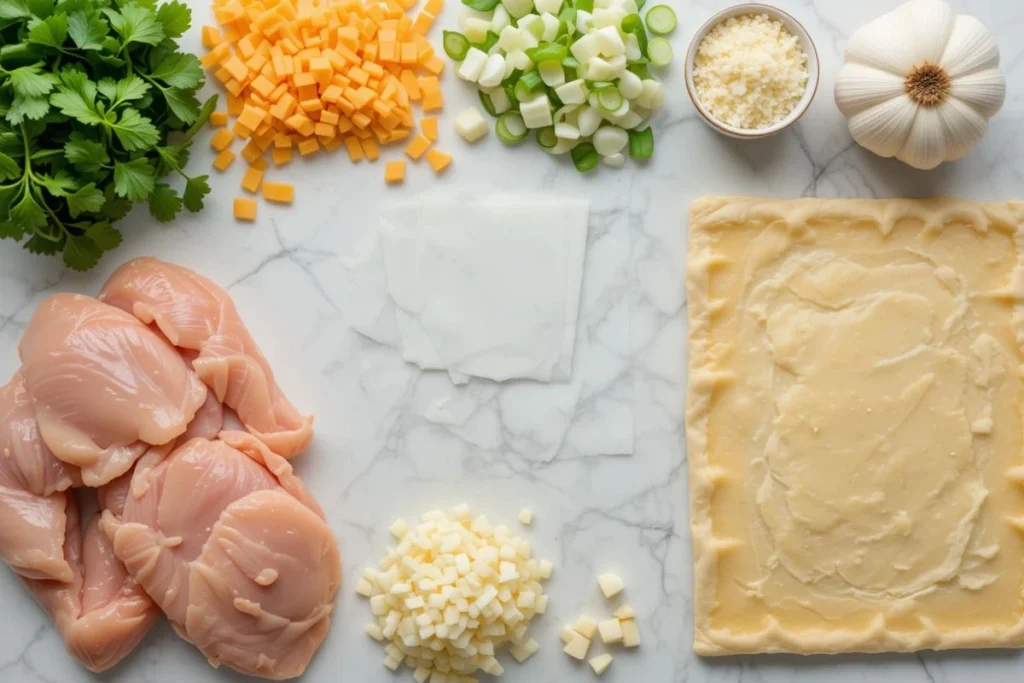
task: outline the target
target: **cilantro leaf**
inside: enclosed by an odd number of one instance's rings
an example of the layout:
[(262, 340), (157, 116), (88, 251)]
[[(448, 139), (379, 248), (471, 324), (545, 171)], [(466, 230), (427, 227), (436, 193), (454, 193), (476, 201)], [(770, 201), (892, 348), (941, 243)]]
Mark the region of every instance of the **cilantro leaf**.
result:
[(153, 45), (159, 44), (164, 38), (164, 30), (154, 11), (137, 4), (131, 4), (121, 7), (120, 12), (109, 9), (103, 10), (115, 31), (120, 35), (123, 44), (138, 43)]
[(105, 120), (96, 109), (95, 102), (97, 90), (96, 84), (89, 80), (87, 75), (76, 70), (65, 69), (61, 75), (62, 85), (58, 86), (57, 92), (50, 96), (50, 104), (56, 107), (65, 115), (89, 125), (96, 125), (103, 124)]
[(50, 104), (45, 96), (39, 97), (26, 97), (20, 95), (16, 95), (6, 115), (6, 119), (12, 124), (16, 125), (22, 123), (25, 119), (34, 120), (38, 120), (45, 116), (49, 109)]
[(65, 158), (79, 171), (85, 173), (92, 173), (98, 171), (109, 162), (109, 156), (105, 145), (87, 138), (79, 132), (71, 132), (69, 139), (64, 146)]
[(0, 0), (0, 20), (11, 19), (16, 19), (27, 18), (33, 16), (31, 12), (22, 0)]
[(100, 210), (105, 202), (105, 198), (102, 192), (97, 189), (94, 183), (89, 183), (73, 193), (67, 195), (66, 198), (69, 212), (72, 218), (77, 218), (79, 214), (87, 212), (95, 212)]
[(41, 73), (41, 63), (37, 63), (13, 69), (9, 73), (10, 81), (15, 93), (24, 97), (38, 97), (48, 94), (57, 83), (57, 79), (51, 73)]
[(165, 33), (168, 37), (177, 38), (183, 35), (191, 26), (191, 10), (185, 5), (175, 0), (169, 2), (165, 2), (160, 5), (157, 10), (157, 19), (162, 25)]
[(188, 178), (183, 195), (185, 208), (194, 213), (200, 211), (204, 208), (203, 198), (211, 191), (208, 182), (209, 175), (202, 175)]
[(28, 25), (27, 41), (55, 48), (61, 48), (68, 35), (68, 18), (66, 14), (61, 13), (52, 15), (45, 19), (33, 19)]
[(110, 222), (102, 221), (94, 224), (85, 231), (86, 236), (90, 238), (94, 243), (104, 250), (111, 250), (119, 246), (123, 240), (120, 232), (111, 226)]
[(19, 164), (16, 162), (9, 156), (1, 152), (0, 153), (0, 180), (11, 178), (18, 178), (22, 176), (22, 170)]
[(99, 213), (105, 218), (111, 221), (119, 220), (128, 214), (132, 206), (131, 201), (117, 196), (113, 184), (108, 184), (104, 191), (104, 196), (106, 201)]
[(52, 240), (42, 237), (37, 234), (32, 236), (22, 247), (33, 254), (42, 255), (52, 255), (61, 251), (62, 247), (62, 240)]
[(63, 261), (68, 268), (78, 271), (85, 271), (91, 269), (98, 263), (103, 251), (90, 237), (68, 234), (63, 250)]
[(68, 15), (68, 33), (75, 44), (82, 50), (103, 50), (103, 39), (108, 35), (108, 26), (97, 13), (76, 11)]
[(155, 182), (155, 173), (151, 165), (143, 158), (138, 158), (127, 162), (115, 162), (114, 172), (115, 190), (117, 194), (133, 201), (140, 202), (146, 199), (153, 190)]
[(25, 235), (25, 230), (23, 226), (17, 225), (9, 217), (9, 210), (11, 204), (22, 189), (18, 186), (0, 186), (0, 239), (13, 239), (20, 240)]
[(179, 88), (169, 88), (162, 92), (163, 95), (171, 112), (184, 124), (190, 124), (196, 119), (199, 109), (199, 102), (193, 93), (190, 91)]
[(149, 201), (149, 210), (152, 216), (157, 220), (161, 222), (168, 222), (174, 219), (181, 210), (183, 204), (182, 200), (174, 190), (168, 185), (164, 183), (158, 183), (155, 187)]
[(111, 126), (122, 145), (129, 151), (135, 151), (149, 148), (157, 144), (160, 138), (160, 133), (150, 120), (144, 117), (135, 109), (128, 108), (123, 111), (119, 121)]
[(140, 76), (132, 75), (117, 81), (110, 78), (101, 79), (98, 84), (98, 90), (103, 95), (114, 105), (140, 99), (146, 94), (150, 87)]
[(46, 189), (48, 193), (56, 197), (62, 197), (67, 195), (68, 191), (76, 189), (77, 182), (65, 171), (60, 171), (52, 176), (44, 174), (39, 174), (32, 176), (35, 182)]
[(21, 199), (10, 207), (9, 214), (9, 219), (16, 227), (20, 227), (27, 230), (32, 230), (46, 226), (46, 215), (41, 207), (36, 202), (31, 192), (24, 192)]
[(195, 88), (203, 79), (203, 71), (198, 58), (191, 54), (173, 53), (158, 63), (150, 74), (151, 78), (161, 81), (173, 87), (184, 88)]

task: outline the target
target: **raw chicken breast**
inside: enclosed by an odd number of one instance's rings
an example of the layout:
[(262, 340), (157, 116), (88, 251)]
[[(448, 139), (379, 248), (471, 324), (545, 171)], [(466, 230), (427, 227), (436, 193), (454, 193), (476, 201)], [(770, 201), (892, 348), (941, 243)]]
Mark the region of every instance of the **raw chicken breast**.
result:
[(329, 629), (334, 597), (340, 582), (340, 560), (336, 544), (317, 506), (285, 461), (248, 433), (223, 431), (219, 440), (191, 439), (162, 460), (144, 458), (138, 462), (122, 516), (105, 512), (102, 527), (112, 540), (115, 554), (165, 612), (180, 633), (201, 650), (215, 667), (223, 664), (244, 673), (276, 679), (291, 678), (302, 674)]
[(82, 533), (77, 502), (70, 492), (60, 493), (66, 500), (67, 531), (63, 554), (74, 575), (69, 582), (23, 579), (27, 588), (48, 614), (61, 635), (70, 654), (91, 671), (100, 672), (114, 666), (133, 650), (160, 616), (159, 610), (114, 556), (109, 541), (99, 528), (99, 516), (94, 516)]
[(312, 418), (300, 414), (281, 391), (268, 364), (243, 323), (229, 294), (216, 284), (188, 269), (152, 258), (140, 258), (124, 264), (108, 280), (99, 296), (102, 301), (132, 313), (144, 323), (153, 324), (177, 347), (199, 351), (192, 365), (221, 402), (234, 409), (247, 429), (256, 435), (275, 452), (285, 457), (291, 457), (307, 448), (312, 436)]
[(54, 457), (40, 437), (31, 400), (27, 392), (22, 375), (19, 371), (7, 385), (0, 389), (0, 558), (18, 574), (26, 578), (71, 581), (74, 573), (64, 558), (64, 540), (66, 495), (62, 494), (78, 480), (78, 474), (73, 468)]
[(131, 315), (90, 297), (70, 294), (54, 294), (37, 307), (20, 343), (24, 379), (33, 400), (41, 438), (57, 458), (80, 468), (83, 482), (89, 486), (100, 486), (126, 472), (151, 444), (166, 444), (185, 432), (190, 421), (206, 400), (206, 387), (170, 344)]

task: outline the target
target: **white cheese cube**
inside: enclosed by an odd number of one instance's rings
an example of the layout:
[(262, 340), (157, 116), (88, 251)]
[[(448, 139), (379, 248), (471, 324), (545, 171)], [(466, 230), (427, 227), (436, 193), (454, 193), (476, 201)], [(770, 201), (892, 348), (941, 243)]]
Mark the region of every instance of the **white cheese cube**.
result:
[(555, 91), (559, 99), (566, 105), (577, 105), (586, 103), (588, 93), (583, 78), (578, 79), (565, 83), (555, 88)]
[(556, 87), (565, 84), (565, 75), (563, 67), (559, 62), (551, 61), (543, 62), (538, 65), (538, 71), (543, 82), (550, 87)]
[(596, 675), (600, 676), (606, 671), (614, 659), (610, 654), (604, 653), (589, 660), (589, 663)]
[(392, 671), (396, 671), (400, 665), (400, 662), (388, 656), (383, 661), (385, 666)]
[(471, 47), (467, 53), (465, 58), (457, 71), (459, 77), (470, 82), (477, 82), (488, 60), (488, 54), (477, 48)]
[(619, 619), (614, 619), (603, 620), (598, 623), (598, 630), (602, 640), (606, 644), (620, 643), (623, 639), (623, 632)]
[(530, 13), (534, 6), (533, 0), (501, 0), (505, 8), (513, 19), (518, 19), (527, 15)]
[(559, 631), (559, 636), (563, 644), (568, 644), (574, 638), (577, 633), (572, 626), (566, 625)]
[(365, 627), (365, 633), (369, 636), (375, 640), (380, 641), (384, 640), (383, 633), (381, 627), (377, 624), (372, 623), (368, 623)]
[(540, 563), (540, 577), (545, 580), (550, 579), (553, 571), (553, 563), (547, 560), (542, 560)]
[(528, 101), (520, 102), (520, 113), (527, 128), (532, 129), (541, 128), (552, 125), (552, 114), (549, 100), (546, 94)]
[(606, 573), (598, 576), (598, 583), (603, 594), (606, 599), (610, 599), (621, 593), (624, 588), (624, 583), (621, 578), (614, 574), (610, 573)]
[(553, 13), (544, 13), (540, 15), (543, 27), (543, 31), (540, 37), (541, 41), (549, 42), (554, 41), (558, 34), (560, 23), (558, 18)]
[[(593, 34), (587, 34), (577, 40), (572, 45), (570, 50), (573, 55), (581, 64), (586, 63), (598, 56), (600, 52), (600, 48), (597, 37)], [(585, 12), (578, 12), (579, 15)]]
[[(487, 134), (487, 123), (475, 106), (470, 106), (470, 108), (455, 118), (455, 132), (459, 133), (460, 137), (468, 142), (474, 142)], [(467, 558), (466, 563), (466, 571), (469, 571), (469, 561)], [(465, 555), (458, 556), (465, 558)]]
[(481, 19), (476, 17), (463, 15), (460, 19), (460, 23), (463, 33), (470, 42), (477, 43), (483, 42), (486, 38), (487, 33), (491, 28), (491, 22), (485, 19)]
[(388, 611), (387, 597), (384, 595), (377, 595), (370, 598), (370, 602), (371, 612), (376, 616), (384, 616)]
[(489, 56), (477, 82), (483, 87), (494, 87), (499, 85), (505, 77), (506, 64), (505, 59), (500, 53), (496, 53)]
[(397, 519), (389, 528), (390, 532), (395, 538), (397, 540), (402, 540), (409, 531), (409, 526), (403, 519)]
[(518, 515), (518, 519), (521, 524), (528, 525), (532, 524), (533, 518), (533, 513), (530, 509), (526, 508), (522, 508)]
[(503, 29), (511, 25), (511, 19), (509, 14), (503, 5), (499, 4), (495, 7), (491, 21), (491, 29), (495, 34), (500, 34)]
[(592, 639), (597, 630), (597, 622), (585, 616), (582, 616), (578, 618), (573, 627), (576, 632), (588, 639)]
[(523, 662), (539, 650), (539, 645), (536, 640), (531, 638), (528, 642), (521, 646), (514, 645), (510, 647), (510, 652), (515, 659), (520, 663)]
[(356, 593), (364, 597), (371, 597), (374, 593), (374, 587), (369, 581), (364, 578), (360, 578), (357, 583)]
[(549, 601), (549, 597), (546, 595), (538, 595), (535, 601), (535, 605), (534, 609), (536, 614), (542, 614), (546, 613)]
[(623, 643), (626, 648), (632, 648), (640, 646), (640, 636), (638, 627), (634, 619), (629, 619), (621, 622), (623, 637)]
[(582, 661), (585, 658), (590, 646), (591, 641), (587, 638), (577, 632), (569, 642), (562, 650), (572, 658)]
[(634, 619), (636, 615), (635, 612), (631, 606), (627, 604), (623, 604), (614, 612), (614, 616), (619, 619), (625, 621), (625, 620)]
[(430, 670), (424, 667), (419, 667), (414, 670), (413, 676), (414, 680), (418, 683), (425, 683), (430, 675)]
[(533, 592), (526, 590), (520, 593), (516, 601), (516, 607), (522, 608), (533, 609), (536, 603), (536, 596)]
[(562, 4), (562, 0), (535, 0), (535, 8), (537, 12), (544, 13), (549, 13), (555, 15), (559, 14)]

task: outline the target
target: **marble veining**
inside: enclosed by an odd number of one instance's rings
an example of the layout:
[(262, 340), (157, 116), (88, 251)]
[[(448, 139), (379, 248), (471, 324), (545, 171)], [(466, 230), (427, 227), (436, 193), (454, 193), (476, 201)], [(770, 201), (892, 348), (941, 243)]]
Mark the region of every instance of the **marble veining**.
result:
[[(451, 119), (477, 97), (449, 75), (444, 81), (448, 105), (442, 119), (440, 145), (458, 154), (447, 176), (437, 181), (427, 167), (412, 165), (404, 188), (384, 187), (382, 163), (352, 166), (339, 155), (296, 161), (280, 176), (299, 183), (297, 204), (289, 209), (262, 204), (256, 225), (236, 224), (229, 216), (242, 169), (215, 176), (205, 212), (167, 226), (155, 224), (139, 211), (125, 222), (126, 243), (91, 273), (80, 276), (0, 242), (0, 375), (5, 380), (17, 366), (17, 341), (36, 303), (53, 290), (94, 293), (117, 265), (134, 256), (154, 255), (190, 266), (227, 286), (295, 405), (316, 415), (314, 446), (294, 464), (323, 506), (341, 545), (346, 576), (331, 634), (303, 680), (372, 683), (412, 679), (383, 669), (381, 648), (361, 633), (370, 613), (349, 579), (381, 554), (392, 518), (463, 502), (513, 526), (520, 506), (536, 511), (531, 536), (538, 555), (555, 561), (551, 607), (533, 629), (543, 649), (523, 667), (511, 662), (503, 681), (539, 683), (592, 680), (592, 674), (560, 653), (558, 628), (581, 613), (606, 614), (594, 577), (602, 571), (616, 571), (627, 581), (626, 598), (637, 611), (644, 644), (636, 651), (613, 650), (616, 659), (602, 680), (611, 682), (688, 683), (895, 681), (901, 683), (1018, 683), (1024, 670), (1024, 654), (995, 651), (828, 657), (766, 656), (703, 660), (692, 655), (691, 568), (683, 421), (686, 360), (683, 281), (687, 203), (702, 194), (841, 197), (950, 196), (981, 200), (1024, 199), (1024, 5), (1017, 0), (951, 0), (955, 9), (979, 16), (999, 42), (1009, 93), (986, 138), (966, 159), (926, 173), (874, 156), (854, 145), (830, 95), (846, 39), (856, 28), (898, 4), (895, 0), (779, 0), (775, 3), (802, 21), (817, 43), (823, 75), (818, 97), (798, 126), (776, 137), (756, 142), (727, 141), (704, 126), (687, 99), (678, 63), (665, 72), (668, 100), (655, 125), (657, 149), (651, 164), (580, 177), (566, 159), (552, 160), (537, 147), (504, 150), (493, 134), (471, 149), (454, 135)], [(582, 395), (556, 403), (565, 419), (539, 421), (529, 396), (493, 386), (473, 385), (446, 403), (449, 419), (438, 421), (429, 406), (451, 391), (446, 379), (408, 367), (395, 352), (352, 331), (352, 286), (342, 262), (361, 242), (381, 201), (445, 187), (481, 191), (557, 191), (591, 198), (592, 212), (586, 281), (596, 307), (581, 329), (604, 353)], [(244, 677), (211, 668), (165, 626), (156, 629), (133, 656), (104, 676), (92, 676), (72, 662), (45, 618), (7, 570), (0, 572), (0, 682), (15, 683), (242, 681)], [(586, 439), (608, 403), (633, 402), (633, 456), (600, 455)], [(692, 33), (727, 0), (670, 0), (680, 19), (672, 44), (681, 56)], [(188, 0), (196, 16), (184, 47), (200, 51), (198, 25), (212, 20), (207, 3)], [(213, 154), (201, 143), (194, 154), (193, 168), (207, 168)], [(438, 25), (453, 25), (459, 4), (452, 0)]]

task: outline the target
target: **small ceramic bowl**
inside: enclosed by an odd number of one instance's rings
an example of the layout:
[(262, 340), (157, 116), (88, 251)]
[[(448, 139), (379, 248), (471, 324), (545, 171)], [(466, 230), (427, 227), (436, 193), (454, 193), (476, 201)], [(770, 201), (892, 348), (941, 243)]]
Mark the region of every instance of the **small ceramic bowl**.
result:
[[(755, 139), (767, 137), (783, 130), (799, 119), (808, 108), (817, 91), (819, 80), (819, 67), (817, 51), (806, 29), (789, 14), (773, 6), (759, 3), (742, 3), (726, 9), (712, 16), (697, 32), (691, 42), (686, 56), (685, 77), (687, 90), (694, 105), (706, 123), (720, 133), (731, 137), (745, 139)], [(705, 108), (697, 94), (693, 79), (694, 60), (699, 46), (709, 31), (721, 22), (731, 17), (748, 14), (767, 14), (771, 19), (780, 21), (798, 40), (807, 57), (808, 80), (802, 97), (792, 111), (783, 119), (768, 127), (755, 129), (736, 128), (717, 119)]]

